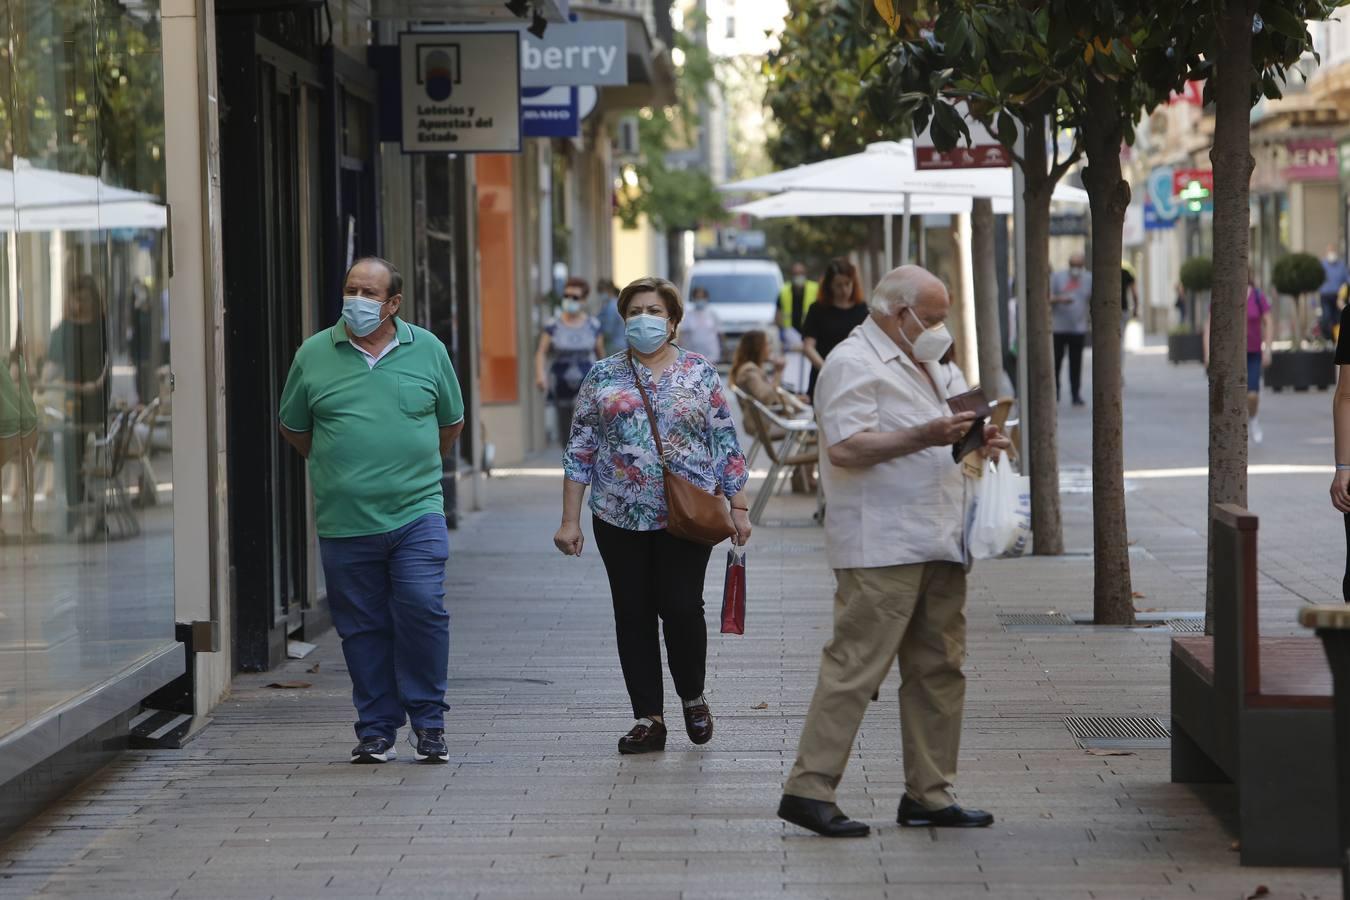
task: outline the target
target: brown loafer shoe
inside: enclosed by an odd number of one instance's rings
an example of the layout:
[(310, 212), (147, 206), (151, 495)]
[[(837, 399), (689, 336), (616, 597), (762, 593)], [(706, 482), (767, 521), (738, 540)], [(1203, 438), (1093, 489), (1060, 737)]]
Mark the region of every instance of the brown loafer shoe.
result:
[(703, 698), (699, 698), (700, 702), (691, 706), (685, 706), (683, 710), (687, 733), (692, 743), (696, 745), (702, 745), (707, 743), (712, 739), (714, 724), (708, 705)]
[(664, 751), (666, 742), (667, 730), (664, 724), (648, 718), (638, 719), (634, 727), (617, 742), (620, 754), (638, 754)]

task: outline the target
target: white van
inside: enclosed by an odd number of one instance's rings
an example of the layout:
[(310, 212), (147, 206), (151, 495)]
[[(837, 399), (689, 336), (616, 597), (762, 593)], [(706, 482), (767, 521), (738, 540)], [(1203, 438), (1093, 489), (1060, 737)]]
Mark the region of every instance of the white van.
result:
[(697, 259), (687, 273), (683, 295), (686, 302), (690, 302), (693, 290), (700, 287), (707, 290), (711, 308), (717, 316), (723, 342), (723, 358), (729, 360), (739, 340), (746, 332), (757, 329), (768, 330), (772, 327), (784, 282), (781, 272), (776, 263), (768, 259), (740, 258)]

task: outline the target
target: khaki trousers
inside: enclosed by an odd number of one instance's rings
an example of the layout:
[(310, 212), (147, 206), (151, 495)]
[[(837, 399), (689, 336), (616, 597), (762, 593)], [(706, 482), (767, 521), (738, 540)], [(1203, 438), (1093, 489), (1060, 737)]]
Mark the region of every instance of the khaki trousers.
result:
[(797, 759), (783, 791), (787, 794), (833, 803), (865, 711), (898, 656), (902, 679), (899, 694), (901, 731), (907, 794), (927, 809), (941, 809), (955, 803), (951, 790), (956, 771), (965, 694), (964, 674), (966, 573), (958, 563), (937, 562), (889, 567), (836, 570), (837, 583), (833, 635), (823, 650), (818, 681), (799, 743)]

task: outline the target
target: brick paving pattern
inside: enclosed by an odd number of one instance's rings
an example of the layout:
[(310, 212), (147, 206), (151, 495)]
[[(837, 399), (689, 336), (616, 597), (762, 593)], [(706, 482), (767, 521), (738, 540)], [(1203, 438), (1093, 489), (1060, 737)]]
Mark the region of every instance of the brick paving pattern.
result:
[[(708, 578), (709, 692), (718, 732), (707, 748), (693, 748), (675, 726), (664, 755), (620, 758), (614, 743), (629, 725), (603, 572), (592, 544), (581, 560), (561, 558), (550, 545), (558, 513), (558, 478), (523, 475), (492, 480), (486, 506), (454, 534), (448, 580), (453, 619), (447, 766), (417, 766), (404, 759), (380, 768), (345, 763), (353, 738), (346, 671), (332, 635), (311, 656), (270, 674), (241, 676), (210, 727), (185, 750), (129, 753), (0, 847), (0, 896), (213, 898), (403, 897), (824, 898), (1048, 898), (1240, 898), (1265, 887), (1272, 898), (1333, 898), (1340, 888), (1333, 870), (1240, 869), (1221, 815), (1227, 791), (1170, 785), (1166, 749), (1106, 757), (1080, 749), (1062, 722), (1067, 714), (1167, 716), (1167, 629), (1003, 629), (996, 615), (1017, 612), (1091, 613), (1091, 560), (1082, 555), (978, 564), (969, 601), (969, 694), (958, 791), (963, 802), (994, 811), (998, 824), (983, 831), (901, 830), (893, 821), (902, 786), (894, 673), (864, 723), (839, 799), (844, 810), (875, 825), (868, 839), (832, 842), (806, 835), (773, 816), (814, 682), (820, 648), (829, 632), (832, 581), (806, 501), (777, 499), (751, 545), (748, 630), (743, 638), (715, 634), (721, 572), (717, 553)], [(1135, 583), (1141, 609), (1194, 612), (1203, 608), (1205, 481), (1199, 476), (1157, 477), (1159, 470), (1204, 466), (1206, 388), (1198, 367), (1176, 369), (1150, 353), (1129, 359), (1126, 412), (1127, 468), (1138, 474), (1129, 500)], [(1329, 473), (1254, 475), (1251, 507), (1262, 515), (1262, 587), (1266, 627), (1291, 631), (1298, 602), (1339, 596), (1341, 526), (1325, 498)], [(1253, 464), (1323, 465), (1330, 461), (1329, 395), (1266, 395), (1266, 444), (1253, 450)], [(1062, 410), (1065, 465), (1089, 463), (1090, 412)], [(1064, 495), (1069, 550), (1091, 548), (1090, 494)], [(310, 688), (279, 690), (267, 683), (309, 681)], [(678, 722), (678, 703), (668, 685), (672, 726)]]

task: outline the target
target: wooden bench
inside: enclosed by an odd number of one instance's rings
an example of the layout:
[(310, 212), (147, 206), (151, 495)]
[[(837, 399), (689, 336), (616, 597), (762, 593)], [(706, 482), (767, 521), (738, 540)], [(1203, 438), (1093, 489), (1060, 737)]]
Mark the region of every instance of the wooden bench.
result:
[(1299, 620), (1305, 627), (1316, 629), (1317, 636), (1322, 642), (1333, 677), (1338, 769), (1337, 783), (1340, 861), (1342, 868), (1342, 900), (1350, 900), (1350, 604), (1340, 603), (1310, 606), (1300, 609)]
[(1258, 622), (1257, 581), (1257, 517), (1244, 509), (1226, 505), (1215, 508), (1213, 520), (1215, 612), (1213, 636), (1184, 636), (1173, 638), (1171, 659), (1172, 735), (1172, 781), (1182, 783), (1230, 782), (1236, 786), (1241, 860), (1243, 865), (1340, 866), (1335, 797), (1336, 778), (1331, 674), (1321, 644), (1315, 637), (1261, 637)]

